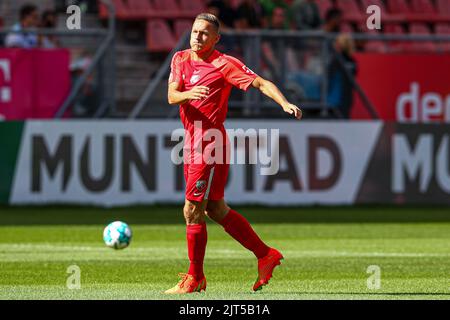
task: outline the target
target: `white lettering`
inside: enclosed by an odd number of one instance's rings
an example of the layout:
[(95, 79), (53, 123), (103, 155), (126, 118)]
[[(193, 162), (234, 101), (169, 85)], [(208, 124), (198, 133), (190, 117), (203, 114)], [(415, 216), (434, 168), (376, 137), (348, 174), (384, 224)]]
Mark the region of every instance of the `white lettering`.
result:
[(421, 135), (414, 149), (410, 146), (406, 135), (402, 134), (393, 135), (392, 148), (393, 160), (392, 171), (392, 188), (393, 192), (402, 193), (405, 191), (406, 181), (406, 176), (411, 180), (412, 180), (419, 176), (420, 191), (425, 192), (429, 185), (432, 175), (432, 162), (433, 136), (430, 134)]
[(80, 30), (81, 28), (81, 10), (79, 6), (75, 5), (70, 5), (67, 9), (66, 13), (71, 15), (67, 18), (66, 23), (67, 28), (70, 30)]
[(379, 6), (375, 5), (371, 5), (367, 7), (366, 13), (371, 15), (367, 18), (366, 25), (369, 30), (373, 30), (375, 29), (380, 30), (381, 28), (381, 9)]
[(414, 123), (421, 122), (427, 123), (432, 122), (450, 122), (450, 95), (445, 97), (436, 92), (424, 92), (421, 96), (419, 83), (413, 81), (410, 85), (410, 91), (399, 95), (396, 104), (396, 119), (400, 122), (410, 122)]

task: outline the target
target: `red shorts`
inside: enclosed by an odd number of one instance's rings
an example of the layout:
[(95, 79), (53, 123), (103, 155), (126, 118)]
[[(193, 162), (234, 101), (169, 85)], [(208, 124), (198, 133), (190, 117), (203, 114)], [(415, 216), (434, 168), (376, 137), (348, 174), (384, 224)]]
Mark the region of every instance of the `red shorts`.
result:
[[(192, 201), (202, 201), (206, 199), (211, 200), (220, 200), (224, 198), (224, 192), (228, 176), (229, 168), (230, 143), (223, 128), (223, 136), (224, 140), (218, 143), (202, 142), (203, 146), (202, 151), (198, 151), (195, 147), (185, 149), (186, 155), (184, 169), (184, 173), (186, 185), (186, 199)], [(215, 157), (210, 159), (210, 155)], [(192, 143), (193, 146), (198, 146)]]
[(184, 173), (186, 184), (186, 199), (190, 201), (196, 201), (200, 202), (207, 199), (210, 200), (220, 200), (224, 198), (224, 192), (227, 180), (229, 168), (228, 162), (223, 164), (184, 164)]

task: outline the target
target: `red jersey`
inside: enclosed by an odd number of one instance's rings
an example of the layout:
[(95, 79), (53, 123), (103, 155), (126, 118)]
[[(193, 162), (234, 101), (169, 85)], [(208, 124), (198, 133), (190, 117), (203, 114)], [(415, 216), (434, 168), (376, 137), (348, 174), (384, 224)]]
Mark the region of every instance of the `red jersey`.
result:
[(257, 75), (236, 58), (227, 55), (215, 50), (206, 61), (193, 61), (190, 57), (191, 49), (177, 52), (173, 57), (171, 64), (171, 73), (169, 77), (169, 83), (177, 82), (179, 85), (178, 91), (187, 91), (196, 86), (205, 86), (209, 88), (209, 94), (207, 98), (199, 100), (192, 100), (185, 103), (180, 106), (180, 116), (185, 129), (191, 131), (194, 127), (194, 121), (202, 121), (202, 126), (204, 129), (211, 128), (223, 129), (223, 124), (225, 120), (228, 108), (228, 99), (233, 85), (234, 86), (246, 91)]

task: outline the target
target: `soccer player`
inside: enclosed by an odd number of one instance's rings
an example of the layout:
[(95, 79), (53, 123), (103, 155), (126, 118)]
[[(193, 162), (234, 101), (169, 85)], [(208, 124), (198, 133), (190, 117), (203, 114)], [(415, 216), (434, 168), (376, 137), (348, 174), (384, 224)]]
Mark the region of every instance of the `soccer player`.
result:
[[(228, 174), (229, 162), (225, 155), (229, 144), (223, 124), (227, 113), (227, 104), (232, 85), (246, 91), (250, 86), (258, 89), (279, 104), (284, 111), (298, 119), (302, 118), (302, 112), (297, 106), (290, 104), (274, 84), (258, 76), (237, 59), (219, 52), (214, 48), (220, 39), (219, 30), (219, 22), (216, 16), (206, 13), (198, 14), (193, 24), (190, 39), (190, 49), (178, 52), (172, 57), (171, 72), (168, 82), (168, 104), (180, 105), (180, 116), (185, 129), (184, 170), (186, 184), (185, 203), (183, 211), (186, 222), (187, 243), (190, 265), (187, 274), (179, 274), (182, 278), (176, 286), (166, 291), (167, 294), (180, 294), (198, 292), (206, 289), (206, 280), (203, 270), (203, 264), (207, 241), (207, 228), (204, 220), (205, 215), (222, 226), (227, 233), (247, 249), (253, 252), (258, 260), (258, 277), (253, 286), (254, 291), (258, 290), (268, 283), (275, 268), (283, 257), (279, 251), (266, 245), (255, 232), (247, 220), (240, 214), (228, 206), (224, 200), (224, 190)], [(222, 134), (222, 138), (205, 137), (210, 129), (214, 129)], [(214, 160), (221, 159), (217, 150), (223, 150), (222, 161), (210, 162), (211, 156), (202, 157), (206, 154), (218, 156)], [(199, 122), (202, 130), (197, 129)]]

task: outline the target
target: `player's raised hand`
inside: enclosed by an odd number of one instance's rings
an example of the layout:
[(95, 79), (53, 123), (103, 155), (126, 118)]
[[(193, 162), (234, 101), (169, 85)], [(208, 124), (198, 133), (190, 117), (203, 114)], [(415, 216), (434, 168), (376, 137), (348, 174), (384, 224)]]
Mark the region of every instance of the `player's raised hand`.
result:
[(209, 93), (209, 88), (205, 86), (195, 86), (190, 90), (185, 92), (187, 100), (200, 100), (208, 97)]
[(295, 105), (288, 103), (284, 105), (283, 104), (283, 109), (286, 113), (294, 115), (296, 119), (300, 120), (302, 117), (302, 112), (300, 108), (299, 108)]

